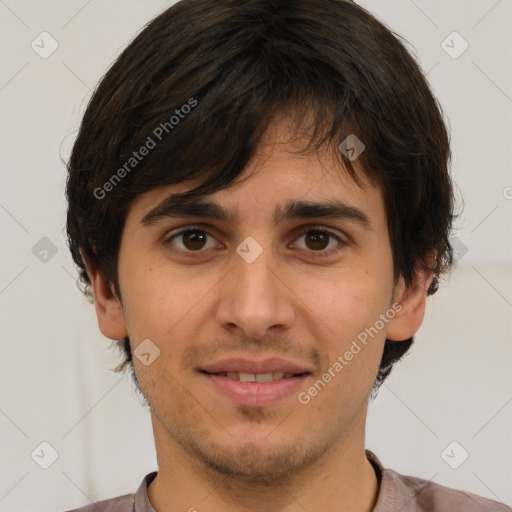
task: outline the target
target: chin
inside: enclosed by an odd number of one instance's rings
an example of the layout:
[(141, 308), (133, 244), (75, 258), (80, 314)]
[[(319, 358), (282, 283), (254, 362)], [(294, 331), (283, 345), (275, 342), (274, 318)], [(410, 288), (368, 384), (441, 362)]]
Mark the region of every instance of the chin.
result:
[(185, 449), (198, 460), (208, 469), (224, 477), (249, 482), (275, 485), (277, 481), (285, 482), (296, 475), (316, 461), (327, 451), (327, 447), (313, 446), (308, 448), (298, 443), (291, 442), (290, 437), (286, 440), (279, 439), (277, 444), (275, 439), (270, 441), (271, 431), (262, 431), (259, 435), (247, 436), (237, 439), (246, 439), (247, 441), (236, 442), (235, 437), (225, 445), (218, 444), (213, 442), (209, 443), (200, 442), (196, 439), (189, 439)]

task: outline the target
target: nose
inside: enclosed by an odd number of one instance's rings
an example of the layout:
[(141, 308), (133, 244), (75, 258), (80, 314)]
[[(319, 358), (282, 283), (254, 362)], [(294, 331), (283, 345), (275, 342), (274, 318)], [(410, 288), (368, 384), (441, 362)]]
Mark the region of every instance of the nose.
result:
[(236, 253), (233, 256), (233, 266), (227, 276), (221, 281), (219, 291), (219, 301), (216, 313), (218, 324), (233, 334), (258, 339), (270, 334), (271, 329), (285, 330), (293, 325), (296, 312), (294, 305), (293, 283), (287, 283), (279, 266), (273, 258), (271, 250), (263, 250), (259, 257), (250, 263), (245, 260)]

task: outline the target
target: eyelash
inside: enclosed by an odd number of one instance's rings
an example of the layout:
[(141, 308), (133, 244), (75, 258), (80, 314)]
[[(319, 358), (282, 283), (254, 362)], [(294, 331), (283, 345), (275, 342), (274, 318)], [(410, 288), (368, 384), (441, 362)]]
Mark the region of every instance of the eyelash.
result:
[[(189, 225), (165, 237), (163, 243), (168, 247), (170, 251), (181, 256), (196, 257), (196, 253), (206, 252), (205, 250), (191, 251), (182, 251), (184, 250), (174, 248), (171, 242), (175, 239), (187, 232), (191, 232), (198, 231), (214, 238), (207, 230), (206, 226), (202, 225)], [(342, 249), (347, 244), (341, 238), (330, 231), (320, 226), (307, 226), (298, 234), (297, 239), (309, 233), (313, 233), (326, 234), (340, 242), (341, 247), (337, 248), (320, 251), (309, 250), (312, 258), (329, 256), (333, 253), (335, 253)]]

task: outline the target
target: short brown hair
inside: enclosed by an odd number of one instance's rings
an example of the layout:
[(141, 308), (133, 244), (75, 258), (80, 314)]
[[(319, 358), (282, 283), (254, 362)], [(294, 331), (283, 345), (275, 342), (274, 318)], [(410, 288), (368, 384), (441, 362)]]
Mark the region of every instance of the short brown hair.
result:
[[(99, 269), (121, 299), (117, 273), (118, 252), (127, 211), (135, 198), (153, 188), (201, 178), (201, 185), (182, 195), (184, 199), (227, 189), (247, 166), (265, 130), (278, 113), (288, 113), (299, 120), (312, 111), (314, 120), (306, 149), (316, 149), (327, 143), (335, 148), (350, 134), (355, 134), (366, 146), (358, 160), (371, 182), (379, 185), (384, 197), (396, 280), (401, 275), (409, 285), (418, 270), (432, 270), (434, 277), (427, 294), (436, 293), (440, 275), (450, 269), (453, 259), (449, 237), (453, 219), (453, 187), (448, 170), (450, 158), (449, 136), (442, 117), (442, 111), (416, 61), (399, 38), (368, 12), (349, 0), (181, 0), (152, 20), (122, 53), (101, 80), (87, 108), (68, 164), (67, 197), (68, 201), (67, 230), (71, 254), (79, 270), (84, 293), (90, 293), (90, 282), (83, 260)], [(413, 342), (413, 337), (402, 341), (386, 341), (374, 390), (378, 388)], [(158, 126), (161, 138), (145, 157), (127, 166), (133, 152), (154, 138)], [(119, 345), (125, 359), (116, 371), (130, 367), (136, 382), (128, 336)], [(342, 165), (361, 187), (361, 183), (349, 159), (336, 150)], [(436, 256), (432, 266), (428, 267), (426, 256), (433, 250)]]

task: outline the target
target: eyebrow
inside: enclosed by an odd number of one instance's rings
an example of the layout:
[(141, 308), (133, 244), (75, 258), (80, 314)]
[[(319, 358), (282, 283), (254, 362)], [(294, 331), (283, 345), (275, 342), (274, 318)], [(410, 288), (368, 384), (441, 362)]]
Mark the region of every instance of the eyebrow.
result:
[[(319, 218), (348, 219), (358, 223), (366, 230), (371, 232), (374, 228), (367, 214), (358, 208), (339, 200), (334, 200), (316, 201), (289, 200), (282, 206), (276, 207), (273, 216), (274, 227), (284, 221), (299, 218), (306, 218), (310, 219)], [(236, 215), (228, 209), (214, 202), (201, 198), (195, 198), (184, 200), (177, 200), (172, 194), (150, 211), (142, 218), (141, 223), (145, 226), (150, 226), (165, 218), (176, 218), (199, 217), (234, 223)]]

